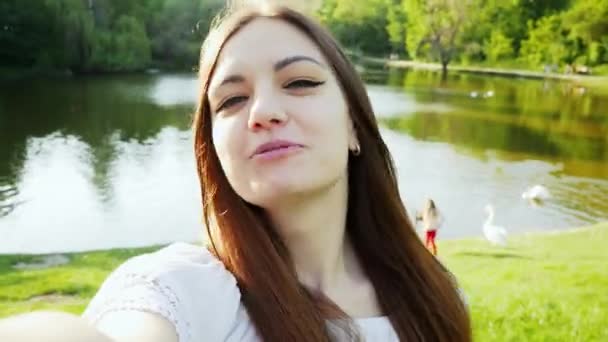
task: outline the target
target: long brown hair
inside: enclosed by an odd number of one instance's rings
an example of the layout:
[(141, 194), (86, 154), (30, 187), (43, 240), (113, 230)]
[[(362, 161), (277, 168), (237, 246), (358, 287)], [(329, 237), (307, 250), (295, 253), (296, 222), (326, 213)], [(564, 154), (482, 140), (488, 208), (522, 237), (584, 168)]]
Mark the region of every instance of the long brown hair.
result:
[[(246, 202), (230, 186), (221, 166), (212, 140), (210, 110), (207, 91), (220, 52), (226, 42), (237, 32), (254, 19), (261, 17), (281, 20), (297, 28), (315, 42), (329, 62), (345, 96), (361, 149), (360, 155), (348, 157), (348, 203), (346, 232), (366, 273), (374, 287), (383, 313), (387, 315), (401, 341), (470, 341), (471, 335), (468, 314), (451, 276), (420, 243), (401, 200), (392, 159), (380, 135), (377, 123), (363, 83), (354, 68), (330, 34), (310, 18), (289, 8), (277, 7), (263, 9), (251, 8), (230, 12), (212, 29), (202, 48), (199, 73), (201, 85), (199, 102), (194, 118), (195, 152), (202, 193), (203, 211), (211, 249), (235, 277), (242, 294), (242, 300), (263, 341), (330, 341), (332, 338), (325, 321), (331, 317), (332, 302), (326, 298), (310, 293), (299, 282), (288, 249), (260, 208)], [(345, 314), (333, 304), (333, 313)]]
[(426, 221), (430, 219), (434, 220), (438, 219), (439, 215), (439, 211), (436, 206), (434, 201), (430, 198), (426, 200), (425, 204), (424, 209), (421, 216), (424, 221)]

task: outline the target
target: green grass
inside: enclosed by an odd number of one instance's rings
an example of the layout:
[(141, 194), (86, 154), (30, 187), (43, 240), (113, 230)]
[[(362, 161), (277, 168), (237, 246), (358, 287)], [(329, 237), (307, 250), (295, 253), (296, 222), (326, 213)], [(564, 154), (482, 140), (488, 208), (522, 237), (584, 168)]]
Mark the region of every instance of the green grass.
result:
[[(475, 341), (608, 341), (608, 240), (608, 223), (560, 233), (528, 234), (512, 237), (507, 248), (492, 247), (480, 239), (441, 241), (439, 247), (439, 257), (456, 275), (468, 298), (473, 322)], [(121, 249), (88, 253), (70, 254), (70, 264), (43, 270), (16, 270), (11, 267), (18, 262), (32, 262), (36, 257), (30, 256), (0, 256), (0, 317), (40, 309), (54, 309), (77, 313), (81, 312), (102, 281), (112, 270), (129, 257), (154, 250), (160, 247), (151, 247), (142, 249)]]
[(469, 300), (476, 341), (608, 341), (608, 238), (608, 223), (557, 234), (529, 234), (513, 237), (508, 248), (493, 248), (480, 239), (446, 241), (439, 246), (440, 257), (456, 275)]
[(68, 255), (70, 262), (64, 265), (45, 269), (31, 270), (18, 270), (11, 267), (20, 262), (30, 263), (39, 260), (38, 256), (5, 255), (0, 257), (0, 317), (42, 309), (51, 309), (77, 313), (82, 312), (90, 299), (95, 293), (102, 282), (110, 272), (127, 259), (133, 256), (158, 249), (160, 247), (151, 247), (136, 249), (119, 249), (104, 251), (72, 254)]

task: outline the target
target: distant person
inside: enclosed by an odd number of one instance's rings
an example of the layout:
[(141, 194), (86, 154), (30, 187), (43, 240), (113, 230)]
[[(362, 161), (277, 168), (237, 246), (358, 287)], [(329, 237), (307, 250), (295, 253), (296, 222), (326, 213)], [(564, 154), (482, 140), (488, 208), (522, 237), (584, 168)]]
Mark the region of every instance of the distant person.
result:
[(440, 228), (443, 223), (443, 217), (437, 208), (433, 200), (428, 198), (422, 211), (423, 212), (418, 212), (416, 216), (416, 222), (422, 221), (424, 233), (425, 233), (425, 246), (431, 251), (433, 255), (437, 256), (437, 251), (436, 240), (437, 232)]
[[(285, 7), (236, 9), (211, 30), (201, 50), (199, 101), (194, 119), (194, 151), (202, 196), (203, 212), (209, 238), (208, 247), (179, 243), (128, 260), (107, 278), (81, 318), (67, 315), (18, 317), (0, 324), (0, 340), (73, 341), (134, 341), (143, 342), (258, 341), (281, 342), (378, 341), (388, 342), (407, 341), (469, 342), (472, 338), (468, 312), (452, 276), (420, 243), (400, 197), (394, 164), (382, 137), (364, 84), (336, 40), (313, 19)], [(63, 337), (36, 338), (52, 331)]]

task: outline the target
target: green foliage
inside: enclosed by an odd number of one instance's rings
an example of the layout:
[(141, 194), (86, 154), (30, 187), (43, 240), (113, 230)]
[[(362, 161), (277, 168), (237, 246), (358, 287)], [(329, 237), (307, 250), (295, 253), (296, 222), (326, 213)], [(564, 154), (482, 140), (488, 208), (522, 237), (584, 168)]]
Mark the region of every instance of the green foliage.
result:
[(562, 23), (561, 17), (557, 15), (552, 15), (547, 17), (542, 18), (534, 24), (529, 25), (530, 30), (528, 39), (522, 42), (520, 57), (531, 65), (541, 65), (546, 63), (555, 64), (560, 64), (568, 59), (568, 51), (565, 42), (563, 32), (561, 31)]
[(175, 0), (157, 0), (157, 6), (153, 14), (153, 20), (148, 21), (148, 29), (151, 39), (151, 53), (154, 59), (164, 64), (170, 63), (177, 67), (190, 69), (196, 65), (201, 44), (210, 26), (212, 20), (222, 6), (224, 1), (220, 0), (195, 1)]
[(572, 48), (575, 56), (584, 57), (589, 65), (598, 65), (604, 63), (608, 63), (608, 0), (593, 1), (585, 0), (580, 0), (568, 11), (563, 14), (563, 21), (564, 25), (569, 31), (566, 37), (569, 42), (568, 46)]
[(18, 67), (27, 67), (37, 65), (42, 61), (42, 64), (52, 63), (49, 51), (57, 39), (58, 34), (57, 29), (53, 22), (47, 18), (52, 17), (52, 12), (43, 2), (36, 0), (5, 0), (0, 3), (0, 47), (0, 58), (1, 64), (5, 66), (10, 65)]
[(200, 46), (212, 19), (224, 4), (223, 0), (147, 0), (8, 0), (0, 3), (0, 43), (4, 48), (0, 52), (0, 63), (3, 67), (38, 70), (42, 72), (53, 70), (70, 70), (78, 72), (130, 71), (143, 69), (151, 65), (161, 65), (169, 67), (190, 68), (196, 65)]
[(388, 7), (387, 12), (387, 24), (386, 28), (390, 43), (391, 43), (391, 51), (399, 53), (407, 53), (406, 40), (406, 33), (407, 17), (404, 11), (402, 6), (399, 6), (398, 0), (396, 5), (390, 2), (391, 6)]
[(406, 13), (408, 13), (407, 38), (407, 44), (410, 55), (423, 58), (427, 57), (438, 61), (442, 64), (445, 72), (448, 63), (452, 61), (455, 56), (463, 31), (464, 24), (467, 20), (471, 12), (470, 2), (466, 1), (446, 0), (404, 0), (403, 5)]
[(136, 18), (128, 16), (122, 16), (118, 18), (112, 31), (97, 31), (94, 38), (90, 68), (94, 70), (124, 71), (140, 69), (148, 64), (150, 59), (150, 43), (145, 31), (143, 24), (139, 22)]
[(489, 40), (485, 44), (484, 48), (488, 61), (492, 62), (496, 62), (503, 59), (507, 59), (512, 57), (513, 55), (512, 39), (507, 37), (504, 33), (498, 30), (493, 30)]
[[(346, 47), (353, 50), (371, 55), (383, 55), (390, 51), (391, 47), (391, 39), (387, 30), (388, 20), (387, 21), (388, 12), (391, 2), (387, 0), (362, 0), (358, 1), (346, 0), (325, 0), (319, 12), (319, 19), (323, 23), (330, 29), (336, 38)], [(397, 36), (392, 38), (397, 40), (396, 46), (400, 38)]]
[[(439, 62), (445, 65), (454, 61), (466, 64), (516, 65), (537, 70), (544, 65), (555, 65), (562, 68), (567, 64), (585, 65), (601, 71), (608, 62), (608, 0), (359, 0), (324, 0), (317, 14), (319, 19), (347, 49), (362, 54), (385, 57), (396, 52), (400, 57)], [(226, 1), (219, 0), (5, 0), (0, 3), (0, 63), (4, 69), (26, 70), (117, 71), (139, 70), (149, 66), (189, 69), (195, 68), (200, 47), (213, 18)]]
[[(548, 64), (559, 66), (571, 64), (594, 66), (608, 63), (608, 1), (578, 0), (537, 1), (517, 0), (511, 1), (489, 0), (469, 0), (463, 1), (441, 0), (403, 0), (402, 9), (408, 19), (406, 27), (407, 45), (410, 55), (417, 59), (443, 62), (457, 60), (466, 64), (474, 63), (485, 64), (517, 64), (536, 69)], [(465, 22), (460, 24), (458, 18), (466, 18)]]
[(543, 63), (564, 64), (580, 64), (592, 66), (608, 63), (608, 23), (608, 1), (582, 1), (575, 1), (573, 6), (568, 10), (544, 17), (529, 25), (530, 30), (528, 38), (522, 42), (522, 49), (520, 57), (531, 65), (539, 65)]

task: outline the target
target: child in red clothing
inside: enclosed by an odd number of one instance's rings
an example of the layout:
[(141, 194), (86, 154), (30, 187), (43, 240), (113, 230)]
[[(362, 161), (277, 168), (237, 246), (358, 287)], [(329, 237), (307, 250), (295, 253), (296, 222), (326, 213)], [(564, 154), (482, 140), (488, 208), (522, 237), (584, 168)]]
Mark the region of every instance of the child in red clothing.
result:
[(425, 234), (425, 245), (436, 257), (437, 253), (437, 247), (435, 241), (437, 233), (443, 222), (443, 218), (432, 199), (427, 199), (424, 210), (416, 215), (416, 222), (422, 221)]

